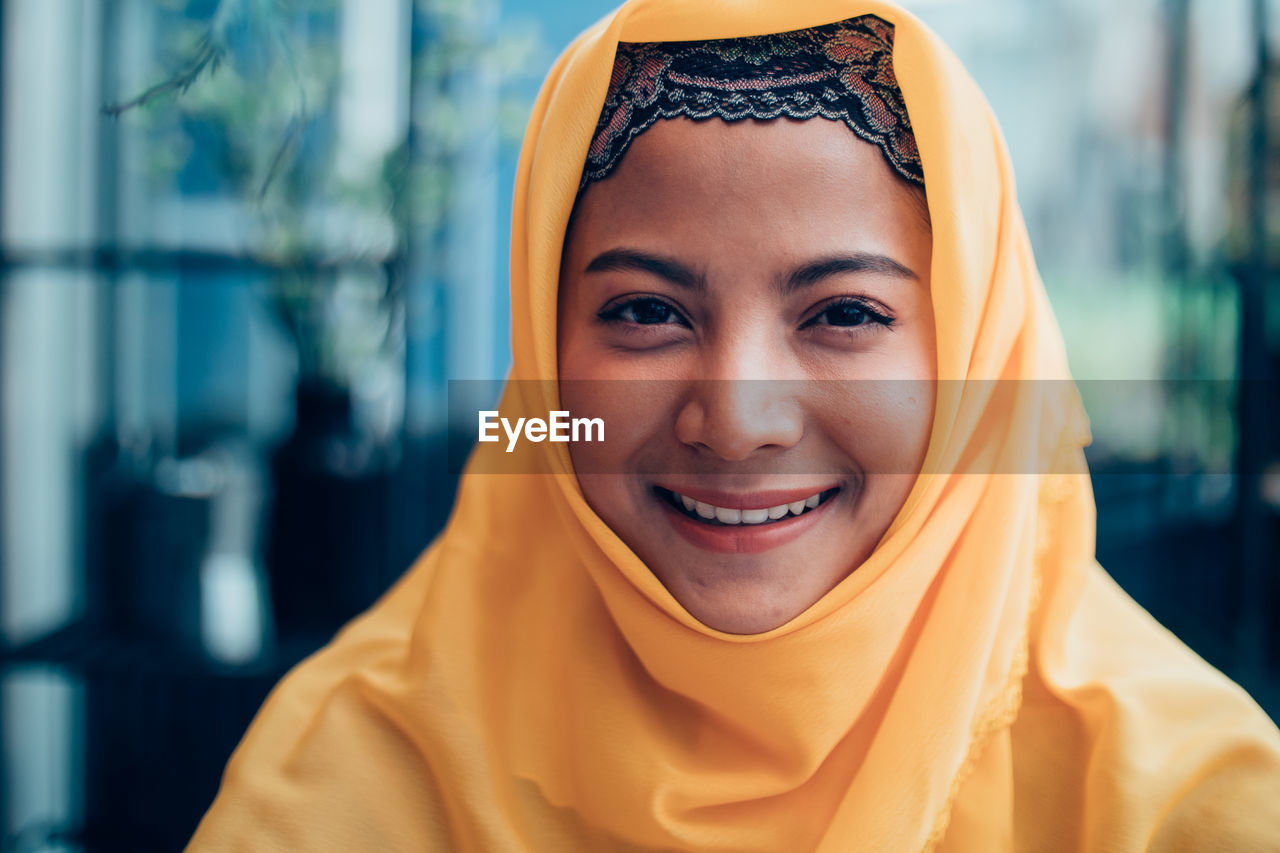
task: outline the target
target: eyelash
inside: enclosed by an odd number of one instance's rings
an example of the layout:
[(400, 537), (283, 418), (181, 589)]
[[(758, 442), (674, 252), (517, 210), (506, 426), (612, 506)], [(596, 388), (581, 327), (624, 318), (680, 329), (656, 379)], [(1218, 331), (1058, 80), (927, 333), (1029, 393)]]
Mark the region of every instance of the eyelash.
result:
[(678, 325), (689, 327), (690, 325), (680, 310), (674, 305), (666, 300), (653, 296), (636, 296), (608, 305), (597, 314), (597, 318), (604, 323), (613, 324), (624, 324), (632, 326), (648, 326), (671, 325), (665, 322), (653, 323), (643, 323), (636, 319), (628, 319), (623, 315), (630, 309), (634, 318), (636, 307), (642, 305), (659, 306), (670, 312), (669, 317), (673, 316), (679, 320)]
[[(891, 328), (897, 323), (896, 319), (868, 300), (856, 297), (845, 296), (834, 299), (822, 305), (820, 310), (800, 326), (802, 329), (818, 325), (826, 325), (832, 328), (841, 329), (852, 329), (861, 327), (869, 323), (886, 328)], [(856, 310), (866, 317), (865, 321), (851, 324), (841, 325), (833, 323), (822, 324), (818, 323), (818, 319), (834, 309), (840, 308)]]
[[(691, 325), (678, 308), (666, 300), (653, 296), (636, 296), (607, 306), (596, 315), (599, 321), (609, 324), (625, 324), (633, 327), (671, 325), (665, 320), (676, 319), (676, 324), (687, 328)], [(869, 323), (891, 329), (896, 323), (896, 318), (876, 307), (868, 300), (844, 295), (822, 305), (819, 311), (801, 325), (801, 329), (823, 325), (837, 329), (855, 329)], [(848, 309), (856, 311), (866, 318), (862, 322), (842, 324), (832, 323), (818, 323), (819, 319), (835, 309)], [(629, 310), (634, 318), (637, 306), (659, 307), (670, 313), (660, 322), (646, 323), (636, 319), (628, 319), (625, 315)]]

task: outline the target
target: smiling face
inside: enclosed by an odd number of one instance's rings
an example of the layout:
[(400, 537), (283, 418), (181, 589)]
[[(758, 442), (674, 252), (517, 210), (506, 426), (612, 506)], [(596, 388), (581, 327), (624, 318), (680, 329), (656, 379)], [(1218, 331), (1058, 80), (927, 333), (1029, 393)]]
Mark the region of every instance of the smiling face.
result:
[(695, 121), (682, 118), (660, 121), (635, 140), (613, 175), (590, 186), (578, 203), (562, 260), (557, 321), (562, 408), (604, 418), (607, 442), (570, 445), (585, 500), (695, 618), (713, 629), (741, 634), (769, 631), (797, 617), (867, 559), (900, 509), (923, 462), (931, 426), (936, 359), (929, 277), (932, 239), (920, 196), (892, 172), (879, 150), (832, 120)]

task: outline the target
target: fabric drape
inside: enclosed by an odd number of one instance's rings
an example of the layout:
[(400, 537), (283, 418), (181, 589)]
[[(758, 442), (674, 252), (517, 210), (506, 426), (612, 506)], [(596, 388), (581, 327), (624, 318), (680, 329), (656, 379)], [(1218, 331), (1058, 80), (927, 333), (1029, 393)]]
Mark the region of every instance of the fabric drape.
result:
[[(874, 13), (894, 26), (894, 66), (919, 145), (933, 228), (932, 291), (940, 380), (925, 470), (873, 555), (796, 620), (761, 635), (714, 632), (693, 619), (585, 503), (563, 445), (538, 444), (537, 474), (485, 474), (484, 452), (472, 462), (445, 530), (387, 597), (277, 686), (229, 764), (219, 793), (190, 850), (723, 851), (1280, 850), (1280, 734), (1242, 691), (1194, 656), (1115, 587), (1094, 561), (1094, 503), (1081, 452), (1089, 433), (1019, 211), (1007, 153), (989, 106), (951, 52), (915, 18), (895, 5), (867, 0), (633, 0), (583, 34), (556, 62), (533, 109), (519, 165), (514, 204), (512, 262), (513, 380), (556, 380), (556, 285), (564, 234), (619, 42), (728, 38), (798, 29)], [(558, 408), (554, 381), (509, 383), (501, 408), (505, 417), (540, 416)]]

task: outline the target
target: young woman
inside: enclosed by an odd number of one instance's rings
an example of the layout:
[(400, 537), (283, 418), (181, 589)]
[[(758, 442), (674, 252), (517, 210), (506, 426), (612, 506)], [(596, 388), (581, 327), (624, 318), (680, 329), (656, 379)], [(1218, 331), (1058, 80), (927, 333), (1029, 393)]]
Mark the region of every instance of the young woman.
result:
[(556, 64), (533, 113), (519, 170), (513, 243), (514, 369), (500, 412), (511, 421), (561, 410), (601, 418), (607, 441), (526, 444), (523, 473), (502, 475), (503, 445), (480, 444), (446, 532), (379, 605), (281, 683), (246, 736), (190, 849), (555, 851), (672, 850), (742, 851), (1267, 850), (1280, 848), (1280, 734), (1245, 694), (1161, 629), (1111, 582), (1093, 559), (1093, 503), (1081, 450), (1088, 433), (1014, 198), (1007, 156), (986, 103), (951, 54), (907, 12), (870, 0), (632, 1), (581, 37)]

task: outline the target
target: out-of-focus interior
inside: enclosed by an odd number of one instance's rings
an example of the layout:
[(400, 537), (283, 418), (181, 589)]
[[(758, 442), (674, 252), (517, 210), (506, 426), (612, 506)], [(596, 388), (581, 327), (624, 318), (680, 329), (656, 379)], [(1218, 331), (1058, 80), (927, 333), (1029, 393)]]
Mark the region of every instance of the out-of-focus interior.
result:
[[(537, 87), (558, 49), (615, 3), (589, 0), (4, 0), (0, 20), (0, 690), (0, 851), (136, 851), (180, 849), (211, 800), (227, 757), (274, 682), (397, 579), (445, 522), (457, 480), (448, 462), (450, 380), (500, 380), (508, 367), (507, 229), (518, 144)], [(1244, 685), (1273, 717), (1280, 717), (1280, 67), (1280, 4), (1271, 0), (924, 0), (907, 4), (950, 44), (987, 93), (1009, 141), (1023, 213), (1093, 421), (1099, 559), (1132, 595), (1200, 654)]]

